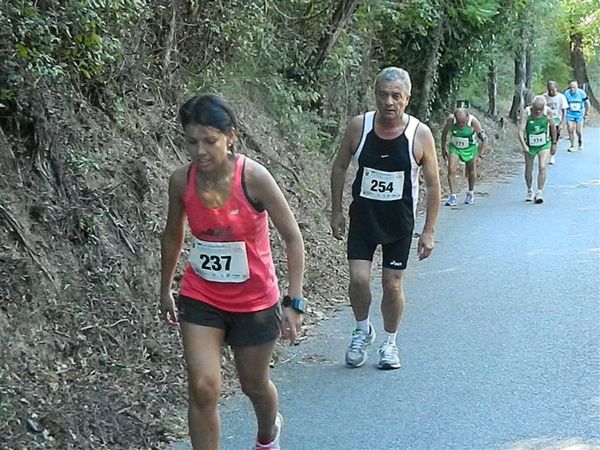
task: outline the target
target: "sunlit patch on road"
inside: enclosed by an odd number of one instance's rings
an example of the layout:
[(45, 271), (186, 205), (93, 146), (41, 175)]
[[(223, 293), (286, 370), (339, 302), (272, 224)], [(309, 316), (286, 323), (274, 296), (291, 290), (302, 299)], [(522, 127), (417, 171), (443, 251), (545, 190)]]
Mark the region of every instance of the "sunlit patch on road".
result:
[(595, 179), (593, 180), (588, 180), (581, 183), (576, 186), (578, 188), (585, 188), (593, 186), (600, 186), (600, 179)]
[(526, 440), (517, 442), (508, 446), (507, 449), (512, 450), (600, 450), (600, 441), (585, 441), (579, 438), (562, 439), (540, 438)]

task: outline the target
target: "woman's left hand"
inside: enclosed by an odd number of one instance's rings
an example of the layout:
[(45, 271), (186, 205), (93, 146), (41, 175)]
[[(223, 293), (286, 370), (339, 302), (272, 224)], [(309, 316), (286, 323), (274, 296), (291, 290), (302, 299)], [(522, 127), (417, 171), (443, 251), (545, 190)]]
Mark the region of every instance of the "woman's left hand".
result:
[(282, 316), (281, 329), (282, 327), (282, 339), (290, 339), (290, 345), (294, 344), (301, 327), (303, 319), (303, 314), (302, 314), (290, 307), (283, 307)]

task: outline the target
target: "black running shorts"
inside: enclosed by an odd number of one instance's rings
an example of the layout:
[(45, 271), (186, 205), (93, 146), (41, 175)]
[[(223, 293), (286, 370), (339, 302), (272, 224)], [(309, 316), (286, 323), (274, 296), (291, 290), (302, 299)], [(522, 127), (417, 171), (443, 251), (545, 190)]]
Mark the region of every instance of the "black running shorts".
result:
[(281, 309), (279, 303), (264, 310), (248, 313), (235, 313), (222, 310), (195, 299), (180, 295), (176, 298), (179, 311), (179, 320), (202, 326), (216, 328), (225, 330), (225, 342), (234, 347), (256, 346), (268, 343), (280, 336)]
[[(383, 267), (394, 270), (402, 270), (406, 268), (412, 240), (412, 233), (405, 237), (396, 241), (382, 245), (383, 261)], [(347, 255), (349, 260), (365, 260), (372, 261), (376, 249), (379, 244), (368, 239), (368, 237), (352, 231), (352, 227), (350, 227), (347, 244)]]

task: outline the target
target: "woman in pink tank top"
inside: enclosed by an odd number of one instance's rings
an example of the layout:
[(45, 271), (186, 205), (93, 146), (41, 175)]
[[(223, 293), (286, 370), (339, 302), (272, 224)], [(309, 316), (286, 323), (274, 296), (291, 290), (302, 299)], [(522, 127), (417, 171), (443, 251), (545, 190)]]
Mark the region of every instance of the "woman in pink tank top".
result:
[[(185, 134), (185, 146), (192, 163), (175, 170), (170, 178), (168, 217), (161, 243), (161, 311), (168, 324), (180, 325), (188, 373), (190, 436), (194, 450), (219, 449), (220, 431), (217, 404), (220, 393), (221, 346), (226, 342), (233, 348), (241, 386), (252, 402), (257, 416), (258, 430), (256, 449), (278, 449), (283, 417), (277, 412), (277, 391), (269, 376), (269, 366), (276, 340), (281, 333), (293, 342), (301, 325), (304, 306), (302, 283), (304, 264), (304, 250), (302, 237), (292, 213), (279, 187), (267, 169), (257, 162), (234, 152), (236, 119), (229, 105), (219, 97), (208, 94), (189, 99), (180, 109), (180, 118)], [(271, 253), (268, 221), (269, 217), (285, 243), (288, 267), (288, 291), (282, 312), (279, 303), (279, 291)], [(191, 232), (188, 259), (176, 304), (171, 288), (177, 264), (184, 241), (186, 218)]]

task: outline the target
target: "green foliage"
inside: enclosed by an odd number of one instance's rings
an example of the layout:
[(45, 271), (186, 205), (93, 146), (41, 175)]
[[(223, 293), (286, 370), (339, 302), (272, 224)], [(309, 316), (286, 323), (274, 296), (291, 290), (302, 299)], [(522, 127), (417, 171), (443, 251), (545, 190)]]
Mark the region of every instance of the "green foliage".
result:
[(79, 174), (86, 174), (92, 171), (99, 170), (99, 165), (95, 158), (91, 155), (89, 151), (80, 149), (70, 151), (67, 161), (67, 164)]
[(147, 18), (150, 13), (145, 0), (72, 0), (57, 2), (41, 2), (24, 0), (3, 2), (0, 5), (0, 38), (4, 57), (0, 65), (0, 84), (3, 99), (9, 99), (19, 87), (23, 78), (30, 78), (33, 84), (41, 77), (51, 78), (56, 82), (67, 80), (78, 82), (86, 82), (97, 78), (109, 71), (115, 64), (123, 58), (123, 38), (127, 30), (143, 18)]
[(78, 230), (83, 241), (89, 244), (94, 245), (98, 245), (100, 239), (95, 220), (94, 216), (90, 215), (87, 215), (79, 217), (78, 222)]
[[(40, 77), (101, 87), (126, 57), (127, 45), (133, 45), (133, 36), (152, 37), (146, 68), (161, 62), (169, 32), (171, 7), (175, 7), (176, 19), (171, 58), (185, 71), (184, 82), (191, 91), (206, 90), (226, 92), (254, 99), (277, 119), (277, 126), (298, 144), (312, 151), (329, 149), (347, 116), (364, 108), (364, 98), (372, 83), (374, 72), (387, 65), (398, 65), (407, 69), (414, 80), (413, 105), (418, 99), (425, 75), (432, 77), (429, 104), (441, 107), (460, 89), (476, 102), (486, 103), (485, 80), (489, 61), (494, 60), (500, 68), (500, 93), (510, 95), (513, 52), (524, 43), (518, 30), (526, 29), (526, 39), (534, 45), (534, 91), (542, 89), (547, 78), (554, 78), (560, 83), (568, 71), (568, 56), (565, 52), (565, 29), (573, 23), (585, 34), (593, 55), (600, 38), (598, 5), (596, 0), (407, 0), (363, 0), (322, 65), (314, 71), (309, 63), (327, 34), (340, 0), (271, 0), (267, 1), (225, 0), (189, 0), (181, 3), (158, 0), (69, 0), (59, 1), (10, 0), (0, 4), (0, 91), (0, 101), (11, 101), (24, 84), (33, 84)], [(133, 136), (139, 134), (134, 120), (129, 120), (122, 96), (102, 100), (111, 106), (121, 128)], [(79, 170), (93, 170), (79, 155), (72, 162)], [(433, 40), (440, 29), (442, 38), (438, 53), (432, 56)], [(426, 69), (428, 61), (437, 61), (430, 76)]]
[(561, 0), (561, 4), (564, 15), (563, 20), (557, 24), (567, 43), (571, 34), (580, 33), (583, 38), (584, 50), (585, 58), (590, 59), (596, 55), (596, 51), (600, 46), (600, 3), (596, 0)]

